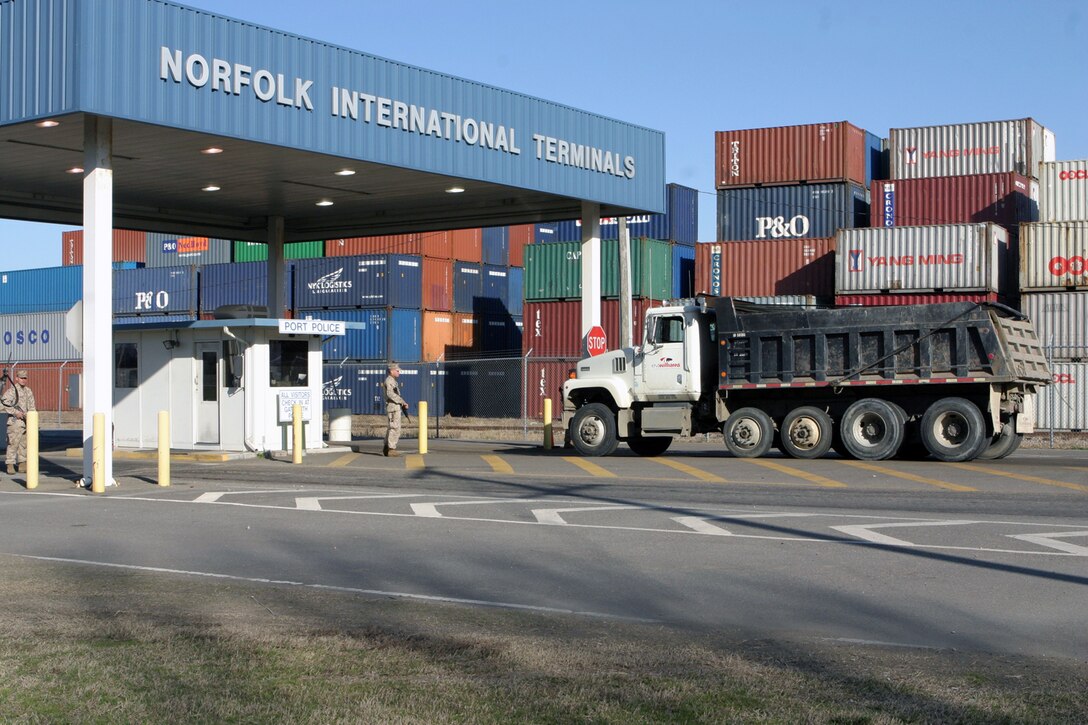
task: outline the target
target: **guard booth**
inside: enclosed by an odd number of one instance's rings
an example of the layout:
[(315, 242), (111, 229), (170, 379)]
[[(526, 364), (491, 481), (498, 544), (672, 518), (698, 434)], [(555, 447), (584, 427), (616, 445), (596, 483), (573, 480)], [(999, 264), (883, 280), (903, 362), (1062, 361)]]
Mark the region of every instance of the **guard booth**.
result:
[(293, 403), (302, 405), (305, 449), (322, 448), (322, 345), (330, 336), (343, 335), (346, 329), (358, 324), (336, 321), (248, 318), (114, 325), (114, 444), (121, 448), (152, 448), (158, 445), (158, 413), (164, 409), (170, 414), (170, 448), (182, 450), (255, 451), (291, 450), (292, 446), (291, 424)]

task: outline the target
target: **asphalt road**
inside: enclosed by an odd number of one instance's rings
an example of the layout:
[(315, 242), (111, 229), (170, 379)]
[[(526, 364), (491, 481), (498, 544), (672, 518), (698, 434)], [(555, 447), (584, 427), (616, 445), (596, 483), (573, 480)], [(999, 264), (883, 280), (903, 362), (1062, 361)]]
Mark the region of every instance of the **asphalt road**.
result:
[(379, 595), (657, 622), (674, 627), (902, 645), (1085, 658), (1088, 653), (1088, 451), (1024, 451), (1002, 461), (967, 464), (729, 459), (715, 445), (685, 444), (654, 460), (625, 455), (589, 460), (525, 445), (432, 441), (429, 455), (388, 459), (376, 454), (381, 442), (308, 455), (300, 466), (281, 460), (249, 459), (217, 463), (173, 462), (171, 487), (157, 487), (155, 460), (114, 460), (119, 486), (97, 496), (72, 487), (81, 460), (51, 453), (43, 463), (43, 483), (32, 493), (6, 475), (0, 484), (0, 554), (61, 559), (170, 575), (231, 577)]

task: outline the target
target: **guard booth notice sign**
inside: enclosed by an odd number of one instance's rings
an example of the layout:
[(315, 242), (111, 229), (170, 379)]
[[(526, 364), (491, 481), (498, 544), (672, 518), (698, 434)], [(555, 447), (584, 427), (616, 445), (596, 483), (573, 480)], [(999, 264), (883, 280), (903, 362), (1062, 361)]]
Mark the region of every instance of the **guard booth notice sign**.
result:
[(278, 393), (279, 409), (279, 423), (292, 423), (292, 409), (295, 404), (301, 405), (302, 411), (302, 420), (307, 421), (312, 420), (311, 413), (311, 390), (299, 390), (295, 391), (285, 391)]

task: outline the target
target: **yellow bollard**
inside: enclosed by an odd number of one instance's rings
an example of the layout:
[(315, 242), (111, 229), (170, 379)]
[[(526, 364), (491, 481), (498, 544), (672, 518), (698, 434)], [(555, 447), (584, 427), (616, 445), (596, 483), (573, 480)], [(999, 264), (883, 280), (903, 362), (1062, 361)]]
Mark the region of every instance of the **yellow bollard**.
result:
[(26, 416), (27, 460), (27, 473), (26, 486), (27, 490), (37, 488), (39, 476), (39, 415), (37, 411), (27, 411)]
[(552, 450), (553, 444), (553, 434), (552, 427), (553, 423), (552, 414), (552, 400), (546, 397), (543, 402), (544, 440), (544, 450)]
[(302, 408), (300, 404), (294, 404), (292, 407), (292, 423), (293, 445), (292, 460), (293, 464), (302, 464), (303, 450)]
[(105, 489), (105, 447), (105, 416), (101, 413), (95, 413), (93, 417), (92, 438), (92, 483), (91, 492), (96, 493), (104, 493)]
[(158, 416), (158, 484), (161, 488), (170, 486), (170, 436), (169, 415), (167, 411), (159, 411)]
[(419, 429), (419, 454), (426, 454), (428, 451), (428, 441), (427, 420), (428, 410), (426, 401), (420, 401), (418, 405), (418, 416), (417, 414)]

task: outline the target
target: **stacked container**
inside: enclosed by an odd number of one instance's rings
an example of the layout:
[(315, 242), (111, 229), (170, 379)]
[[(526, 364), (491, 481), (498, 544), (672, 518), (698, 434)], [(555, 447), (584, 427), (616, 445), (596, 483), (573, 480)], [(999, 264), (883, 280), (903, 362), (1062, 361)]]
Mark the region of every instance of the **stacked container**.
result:
[(835, 239), (826, 239), (738, 241), (696, 245), (694, 295), (753, 297), (770, 297), (804, 295), (828, 301), (833, 296), (835, 273)]
[(234, 243), (228, 240), (175, 234), (149, 233), (146, 236), (146, 253), (145, 262), (148, 267), (170, 267), (224, 263), (231, 263)]
[[(122, 230), (113, 230), (112, 261), (117, 262), (133, 262), (143, 264), (146, 259), (147, 236), (145, 232)], [(76, 230), (62, 233), (62, 266), (77, 266), (83, 264), (83, 230)]]

